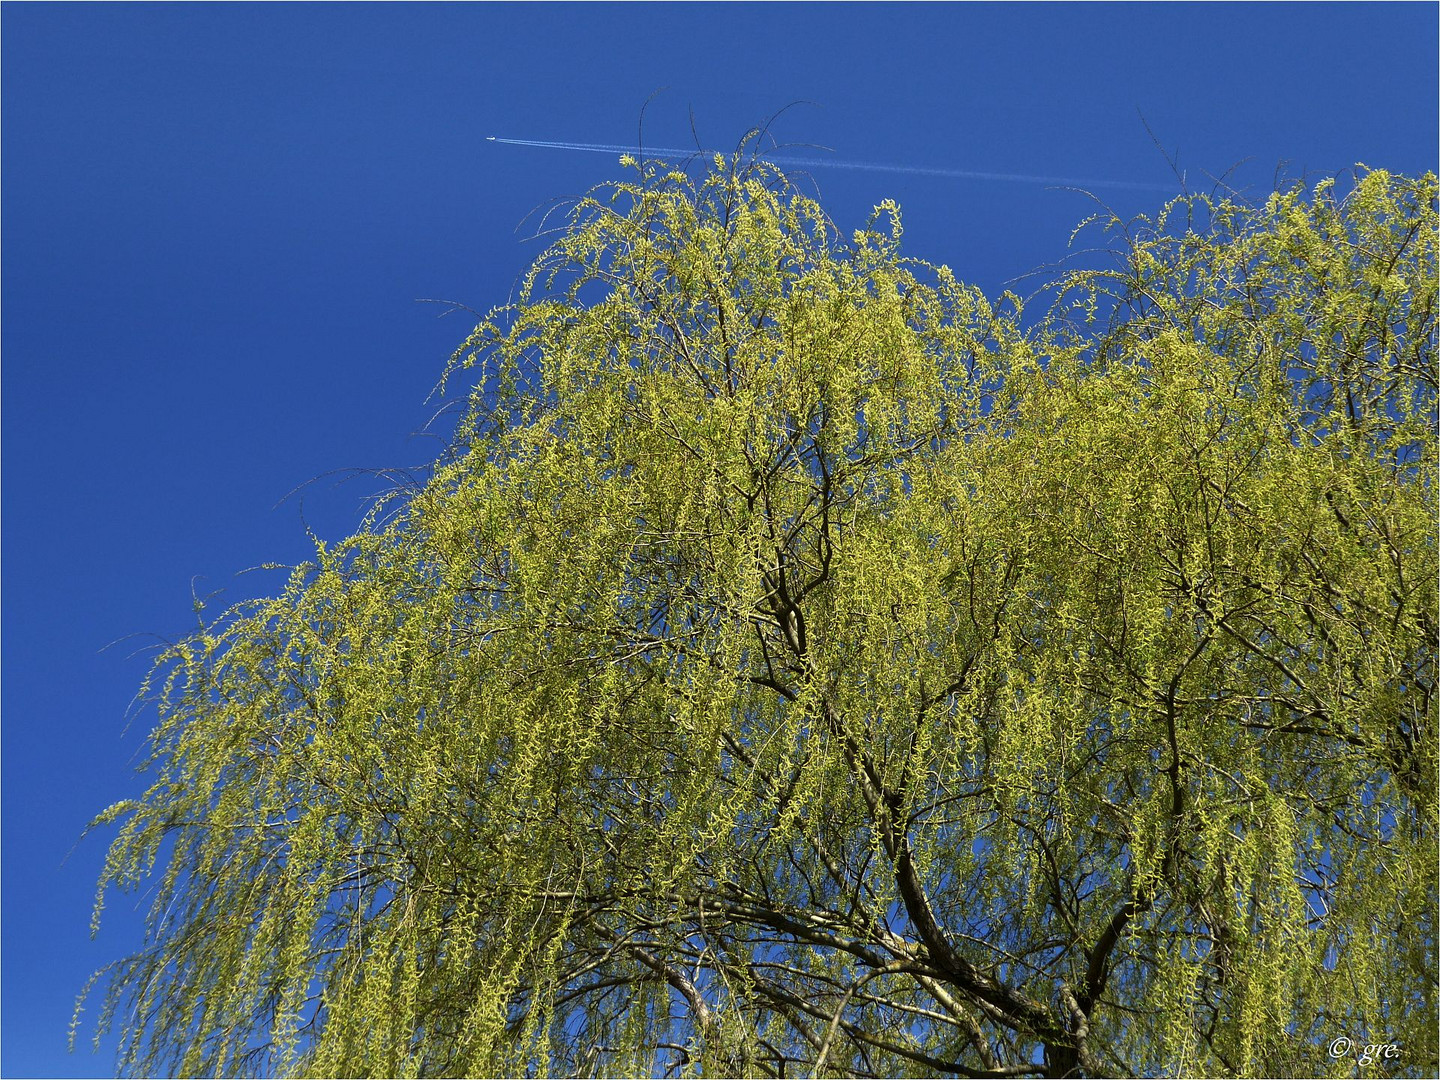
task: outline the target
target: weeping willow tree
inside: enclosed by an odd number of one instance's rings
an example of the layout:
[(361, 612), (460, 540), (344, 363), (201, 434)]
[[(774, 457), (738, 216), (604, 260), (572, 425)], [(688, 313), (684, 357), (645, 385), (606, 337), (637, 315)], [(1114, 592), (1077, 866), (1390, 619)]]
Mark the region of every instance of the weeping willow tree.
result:
[(583, 198), (518, 295), (479, 324), (446, 374), (470, 402), (453, 448), (424, 485), (294, 572), (281, 596), (236, 607), (163, 653), (143, 693), (158, 708), (146, 793), (101, 815), (115, 835), (100, 889), (155, 888), (144, 948), (96, 976), (100, 1032), (118, 1028), (123, 1072), (281, 1075), (1352, 1076), (1365, 1043), (1392, 1043), (1388, 1075), (1436, 1068), (1436, 182), (1363, 171), (1342, 199), (1328, 182), (1258, 204), (1191, 196), (1113, 232), (1115, 261), (1058, 280), (1039, 320), (900, 253), (898, 211), (887, 203), (852, 237), (767, 165), (719, 160), (694, 174), (628, 161), (635, 177)]

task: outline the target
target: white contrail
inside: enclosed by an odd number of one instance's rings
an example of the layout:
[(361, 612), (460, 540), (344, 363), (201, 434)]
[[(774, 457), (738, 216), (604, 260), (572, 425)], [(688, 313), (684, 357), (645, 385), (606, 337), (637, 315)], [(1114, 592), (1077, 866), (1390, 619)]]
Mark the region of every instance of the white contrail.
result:
[(657, 147), (642, 148), (622, 145), (547, 141), (505, 138), (490, 136), (486, 141), (512, 145), (539, 148), (605, 153), (660, 154), (688, 157), (704, 151)]
[[(1085, 188), (1107, 188), (1175, 192), (1176, 185), (1114, 180), (1070, 178), (1034, 174), (1008, 173), (850, 161), (824, 158), (783, 157), (765, 158), (775, 165), (791, 167), (808, 167), (891, 173), (942, 178), (1039, 184), (1055, 186)], [(714, 152), (660, 147), (641, 147), (623, 145), (502, 138), (491, 136), (485, 141), (525, 147), (611, 154), (636, 154), (674, 156), (684, 158)]]

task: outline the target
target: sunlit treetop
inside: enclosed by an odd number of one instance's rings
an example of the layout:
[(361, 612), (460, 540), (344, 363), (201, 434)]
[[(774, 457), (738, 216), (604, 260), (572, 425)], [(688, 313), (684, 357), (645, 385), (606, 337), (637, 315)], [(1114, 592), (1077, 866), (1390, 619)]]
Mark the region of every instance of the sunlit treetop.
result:
[(1107, 217), (1113, 262), (1064, 276), (1037, 299), (991, 301), (947, 270), (903, 257), (896, 206), (849, 236), (772, 166), (733, 158), (686, 171), (648, 162), (575, 203), (511, 304), (482, 320), (445, 376), (470, 395), (455, 441), (426, 484), (379, 506), (361, 531), (296, 570), (280, 596), (234, 607), (162, 653), (143, 693), (158, 711), (146, 793), (101, 815), (115, 835), (101, 889), (155, 888), (144, 947), (98, 976), (99, 1030), (119, 1027), (122, 1070), (194, 1074), (911, 1076), (1354, 1075), (1355, 1060), (1326, 1052), (1335, 1036), (1402, 1046), (1390, 1075), (1425, 1075), (1436, 1068), (1436, 183), (1361, 169), (1342, 199), (1329, 181), (1262, 201), (1190, 195), (1132, 223)]

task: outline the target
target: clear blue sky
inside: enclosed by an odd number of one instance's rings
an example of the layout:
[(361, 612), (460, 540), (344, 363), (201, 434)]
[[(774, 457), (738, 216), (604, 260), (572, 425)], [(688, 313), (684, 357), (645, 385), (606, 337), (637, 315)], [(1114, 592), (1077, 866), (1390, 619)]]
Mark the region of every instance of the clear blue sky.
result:
[[(279, 585), (278, 575), (236, 571), (307, 556), (306, 526), (331, 539), (351, 532), (376, 481), (322, 479), (276, 509), (291, 489), (332, 470), (424, 464), (438, 446), (412, 434), (431, 414), (424, 400), (468, 324), (416, 298), (451, 298), (482, 309), (504, 299), (534, 250), (514, 230), (534, 205), (618, 175), (611, 157), (489, 144), (485, 136), (630, 144), (645, 99), (647, 143), (687, 146), (691, 107), (706, 145), (723, 146), (797, 98), (775, 129), (782, 139), (829, 145), (842, 160), (1165, 184), (1173, 179), (1136, 110), (1193, 179), (1249, 158), (1238, 179), (1263, 195), (1280, 163), (1321, 176), (1361, 163), (1414, 174), (1437, 166), (1436, 5), (798, 6), (8, 5), (0, 13), (0, 211), (3, 215), (3, 684), (3, 888), (0, 892), (4, 1075), (109, 1075), (112, 1056), (64, 1049), (71, 1005), (90, 972), (140, 944), (136, 898), (113, 897), (97, 940), (88, 937), (89, 908), (108, 836), (78, 837), (96, 811), (143, 788), (132, 767), (152, 718), (142, 714), (126, 733), (125, 711), (148, 665), (137, 649), (193, 626), (191, 587), (235, 599)], [(831, 216), (853, 228), (882, 197), (901, 201), (911, 250), (990, 290), (1063, 254), (1069, 230), (1089, 209), (1083, 197), (1036, 184), (813, 169)], [(1164, 192), (1108, 189), (1104, 196), (1126, 213), (1155, 208)]]

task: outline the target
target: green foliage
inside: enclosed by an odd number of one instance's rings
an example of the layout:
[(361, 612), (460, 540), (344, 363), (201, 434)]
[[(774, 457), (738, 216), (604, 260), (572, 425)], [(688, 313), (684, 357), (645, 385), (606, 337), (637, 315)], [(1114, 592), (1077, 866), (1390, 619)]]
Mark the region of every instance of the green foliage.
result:
[(145, 690), (158, 709), (147, 794), (101, 816), (118, 825), (101, 888), (132, 888), (161, 866), (145, 949), (102, 975), (101, 1029), (120, 1021), (123, 1070), (342, 1075), (1353, 1075), (1356, 1061), (1325, 1052), (1333, 1037), (1401, 1045), (1398, 1073), (1436, 1068), (1436, 183), (1367, 171), (1341, 201), (1330, 184), (1275, 194), (1261, 207), (1191, 196), (1115, 231), (1117, 263), (1057, 282), (1051, 312), (1028, 327), (1013, 295), (996, 306), (945, 269), (902, 258), (893, 204), (849, 240), (770, 167), (720, 161), (698, 179), (653, 165), (580, 201), (513, 304), (480, 323), (447, 375), (474, 383), (454, 451), (398, 510), (296, 570), (282, 596), (236, 608), (163, 654)]

